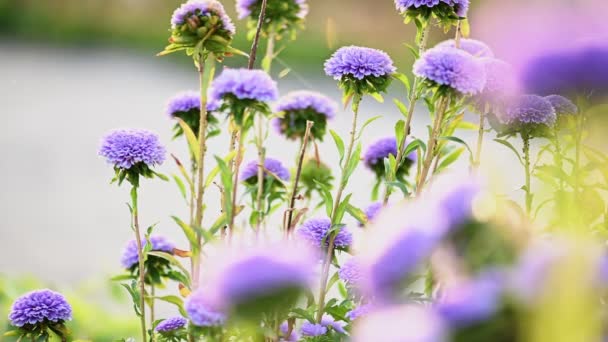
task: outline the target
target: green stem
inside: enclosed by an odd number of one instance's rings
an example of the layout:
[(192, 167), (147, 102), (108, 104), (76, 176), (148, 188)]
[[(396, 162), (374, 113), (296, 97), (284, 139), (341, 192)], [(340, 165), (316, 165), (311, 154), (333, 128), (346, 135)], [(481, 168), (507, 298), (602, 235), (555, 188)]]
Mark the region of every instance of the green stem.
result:
[(441, 132), (443, 118), (447, 108), (449, 99), (446, 95), (439, 100), (439, 104), (435, 116), (434, 123), (428, 143), (424, 161), (422, 165), (420, 176), (418, 180), (417, 189), (417, 195), (420, 195), (423, 189), (427, 179), (430, 170), (432, 166), (432, 163), (436, 153), (435, 148), (437, 144), (437, 141)]
[[(406, 120), (404, 127), (403, 136), (404, 137), (400, 144), (396, 158), (397, 163), (396, 164), (395, 175), (404, 161), (405, 157), (404, 152), (407, 147), (406, 138), (410, 134), (411, 124), (415, 110), (416, 104), (419, 99), (419, 94), (417, 91), (418, 85), (422, 79), (418, 77), (414, 77), (413, 85), (410, 88), (408, 96), (408, 103), (409, 105)], [(420, 40), (418, 42), (418, 46), (419, 54), (422, 54), (426, 49), (431, 26), (431, 22), (426, 22), (421, 34)], [(385, 205), (387, 204), (391, 195), (390, 187), (387, 187), (383, 201)]]
[(526, 133), (522, 133), (523, 147), (524, 160), (525, 174), (525, 203), (526, 213), (529, 218), (532, 210), (532, 203), (533, 199), (531, 189), (531, 174), (530, 151), (530, 136)]
[(258, 157), (257, 189), (255, 208), (257, 213), (256, 222), (256, 234), (259, 234), (262, 223), (265, 215), (263, 207), (264, 207), (263, 202), (264, 185), (265, 175), (265, 149), (263, 145), (264, 141), (263, 133), (264, 119), (263, 115), (259, 114), (258, 113), (257, 132), (256, 142)]
[(245, 130), (239, 129), (236, 137), (236, 141), (238, 145), (234, 163), (233, 186), (233, 191), (231, 195), (231, 207), (232, 205), (231, 216), (229, 222), (228, 237), (230, 241), (232, 236), (234, 232), (235, 225), (236, 207), (236, 201), (238, 190), (239, 181), (240, 167), (242, 163), (244, 146), (245, 134)]
[[(336, 216), (343, 192), (347, 184), (347, 169), (352, 157), (352, 155), (357, 129), (357, 124), (359, 105), (362, 99), (361, 95), (356, 94), (353, 99), (353, 117), (349, 143), (341, 174), (340, 182), (334, 202), (331, 218), (331, 224), (335, 223)], [(334, 249), (337, 232), (329, 237), (327, 253), (323, 264), (322, 269), (317, 316), (317, 321), (321, 323), (322, 316), (324, 312), (325, 299), (327, 291), (327, 284), (329, 276), (330, 265), (333, 258)]]
[(257, 53), (258, 46), (262, 28), (264, 22), (267, 5), (267, 0), (262, 0), (261, 8), (260, 13), (257, 24), (256, 31), (252, 45), (250, 54), (248, 62), (248, 69), (253, 69), (255, 64)]
[[(554, 160), (558, 169), (563, 171), (563, 159), (561, 145), (559, 139), (559, 132), (557, 128), (558, 127), (554, 127), (553, 133), (554, 135), (554, 145), (555, 149), (554, 156)], [(565, 183), (563, 177), (560, 177), (559, 182), (560, 197), (562, 194), (563, 196), (564, 187)]]
[[(155, 318), (155, 288), (154, 284), (150, 284), (150, 301), (149, 305), (150, 309), (150, 327), (152, 328), (154, 324)], [(155, 342), (155, 335), (151, 333), (151, 338), (152, 342)]]
[(301, 144), (300, 154), (299, 154), (295, 180), (294, 180), (289, 207), (287, 213), (287, 223), (285, 229), (286, 233), (289, 234), (292, 226), (293, 213), (295, 209), (295, 203), (297, 195), (297, 191), (302, 169), (303, 163), (307, 148), (308, 143), (310, 139), (310, 135), (312, 127), (315, 123), (311, 121), (307, 121), (305, 134)]
[(140, 297), (139, 308), (141, 313), (140, 318), (142, 337), (142, 341), (147, 341), (147, 334), (145, 312), (145, 297), (146, 293), (145, 286), (145, 262), (139, 224), (138, 213), (138, 198), (137, 187), (133, 186), (131, 190), (132, 210), (133, 228), (134, 226), (135, 239), (138, 251), (139, 273)]
[(479, 126), (477, 144), (476, 154), (475, 159), (473, 165), (474, 168), (479, 168), (481, 163), (482, 148), (484, 136), (485, 126), (485, 121), (487, 114), (489, 111), (489, 105), (486, 104), (484, 110), (480, 113)]

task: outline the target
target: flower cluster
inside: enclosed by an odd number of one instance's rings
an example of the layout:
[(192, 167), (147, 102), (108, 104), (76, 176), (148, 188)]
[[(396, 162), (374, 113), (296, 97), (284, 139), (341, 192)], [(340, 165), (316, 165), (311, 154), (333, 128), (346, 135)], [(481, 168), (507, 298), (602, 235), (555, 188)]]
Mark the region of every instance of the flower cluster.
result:
[[(308, 5), (305, 0), (268, 0), (266, 5), (265, 18), (262, 28), (267, 35), (271, 33), (277, 35), (279, 39), (284, 35), (294, 38), (297, 30), (303, 26), (305, 17), (307, 16), (309, 9)], [(237, 0), (236, 7), (239, 19), (249, 18), (248, 25), (251, 30), (250, 32), (254, 32), (260, 14), (262, 1), (260, 0)]]
[(352, 242), (352, 235), (350, 231), (343, 227), (339, 228), (334, 231), (330, 219), (326, 218), (314, 218), (306, 221), (297, 229), (298, 236), (318, 248), (324, 247), (328, 248), (331, 236), (329, 234), (335, 234), (334, 246), (337, 248), (344, 249), (348, 248)]
[[(145, 274), (145, 282), (151, 284), (161, 284), (162, 282), (161, 278), (173, 278), (172, 268), (168, 260), (156, 256), (148, 255), (145, 264), (146, 271)], [(139, 273), (139, 264), (137, 244), (136, 240), (130, 240), (127, 244), (123, 252), (121, 263), (124, 268), (134, 274)], [(151, 244), (150, 251), (163, 252), (173, 255), (175, 247), (173, 243), (163, 236), (154, 235), (146, 239), (142, 239), (141, 242), (142, 250), (147, 250), (146, 246), (149, 242)]]
[(337, 105), (333, 100), (326, 96), (316, 92), (310, 91), (294, 91), (281, 98), (275, 106), (275, 112), (283, 113), (280, 117), (273, 120), (273, 123), (279, 133), (292, 140), (299, 139), (303, 139), (306, 129), (306, 122), (311, 120), (314, 124), (311, 129), (311, 135), (313, 139), (322, 141), (323, 137), (326, 133), (327, 121), (335, 116), (337, 111)]
[(544, 135), (547, 129), (552, 127), (556, 122), (557, 118), (555, 109), (549, 100), (536, 95), (521, 95), (508, 104), (504, 112), (500, 113), (499, 119), (507, 127), (501, 131), (501, 134), (509, 134), (513, 132), (517, 132), (532, 136), (540, 135)]
[[(166, 110), (167, 115), (171, 118), (178, 118), (184, 121), (191, 129), (197, 137), (199, 133), (200, 121), (200, 113), (201, 95), (196, 91), (187, 91), (175, 95), (168, 102)], [(217, 128), (213, 128), (220, 122), (212, 113), (219, 108), (219, 104), (217, 100), (207, 101), (207, 119), (210, 131)], [(183, 128), (177, 123), (174, 128), (174, 138), (183, 135)]]
[(188, 321), (184, 318), (179, 316), (178, 317), (174, 317), (164, 320), (156, 326), (155, 331), (164, 334), (172, 333), (176, 331), (185, 327)]

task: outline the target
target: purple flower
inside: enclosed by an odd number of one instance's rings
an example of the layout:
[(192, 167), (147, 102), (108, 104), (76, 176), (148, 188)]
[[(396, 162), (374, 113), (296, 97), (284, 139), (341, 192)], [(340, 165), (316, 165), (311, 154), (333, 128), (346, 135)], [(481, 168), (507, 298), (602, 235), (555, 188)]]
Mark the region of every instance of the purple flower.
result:
[[(200, 94), (196, 91), (186, 91), (176, 95), (169, 100), (167, 106), (166, 112), (168, 116), (172, 118), (191, 111), (196, 111), (199, 116), (200, 114)], [(207, 106), (207, 111), (213, 111), (219, 109), (219, 103), (216, 101), (208, 101)]]
[(286, 336), (289, 331), (289, 326), (287, 322), (283, 322), (280, 326), (280, 330), (283, 336), (280, 341), (287, 342), (296, 342), (300, 340), (300, 335), (296, 332), (295, 327), (292, 330), (289, 336)]
[(266, 73), (262, 70), (234, 69), (225, 68), (221, 74), (212, 82), (209, 92), (210, 101), (220, 101), (227, 96), (232, 96), (239, 100), (251, 100), (264, 103), (277, 100), (278, 96), (278, 90), (276, 82)]
[(368, 303), (369, 304), (363, 304), (355, 308), (348, 312), (347, 312), (346, 316), (349, 320), (354, 321), (369, 314), (369, 313), (374, 311), (376, 307), (372, 304)]
[(383, 207), (383, 203), (381, 202), (375, 202), (371, 204), (364, 210), (368, 223), (373, 221), (380, 212)]
[(291, 302), (295, 302), (303, 291), (309, 289), (311, 284), (314, 266), (316, 260), (308, 246), (291, 242), (284, 242), (280, 244), (264, 244), (253, 247), (239, 248), (230, 247), (221, 254), (222, 260), (217, 262), (214, 258), (209, 278), (209, 284), (210, 294), (219, 307), (226, 311), (245, 318), (257, 317), (261, 314), (270, 314), (277, 310), (284, 310)]
[(499, 104), (506, 99), (516, 94), (518, 88), (515, 70), (511, 65), (501, 60), (493, 58), (481, 58), (479, 60), (484, 67), (486, 72), (486, 83), (482, 93), (479, 96), (479, 100), (495, 105)]
[(102, 139), (101, 147), (99, 149), (99, 155), (105, 157), (108, 162), (117, 168), (124, 169), (129, 169), (139, 163), (143, 163), (149, 167), (162, 164), (165, 158), (165, 149), (160, 143), (157, 135), (147, 130), (127, 129), (121, 129), (112, 131)]
[[(494, 54), (488, 45), (478, 40), (472, 39), (461, 39), (459, 49), (463, 50), (473, 56), (478, 57), (486, 57), (490, 58), (494, 57)], [(450, 39), (442, 42), (434, 46), (438, 48), (443, 48), (447, 47), (452, 48), (456, 48), (456, 44), (454, 39)]]
[[(290, 177), (290, 173), (288, 169), (284, 167), (280, 161), (276, 159), (270, 158), (265, 158), (264, 163), (264, 171), (265, 177), (276, 177), (283, 181), (289, 181)], [(258, 169), (259, 162), (256, 160), (250, 162), (246, 165), (241, 173), (241, 177), (242, 181), (257, 181)]]
[(484, 67), (477, 59), (466, 52), (460, 49), (445, 47), (436, 47), (426, 51), (414, 64), (414, 75), (424, 78), (440, 86), (447, 86), (465, 95), (473, 95), (481, 92), (484, 88), (486, 80), (486, 75)]
[(427, 196), (427, 200), (436, 202), (449, 224), (450, 230), (456, 229), (469, 221), (473, 218), (473, 214), (474, 202), (482, 192), (484, 185), (483, 181), (474, 175), (467, 173), (458, 174), (458, 173), (442, 175), (434, 180)]
[(344, 328), (347, 324), (346, 322), (342, 321), (336, 321), (333, 316), (325, 314), (322, 316), (321, 323), (322, 325), (328, 328), (330, 328), (341, 334), (347, 334), (346, 330)]
[(177, 317), (170, 318), (164, 320), (156, 326), (155, 331), (161, 333), (169, 333), (174, 331), (185, 327), (188, 321), (184, 318), (179, 316)]
[(334, 53), (331, 58), (326, 61), (324, 67), (326, 74), (337, 80), (341, 80), (345, 77), (353, 77), (359, 80), (369, 77), (387, 77), (396, 71), (391, 58), (384, 52), (376, 49), (354, 46), (349, 46), (341, 48)]
[[(238, 16), (238, 19), (243, 19), (252, 15), (252, 6), (261, 1), (257, 0), (237, 0), (236, 4), (236, 8)], [(304, 19), (308, 13), (309, 9), (307, 3), (306, 5), (306, 0), (289, 0), (300, 8), (297, 14), (297, 18)], [(257, 16), (255, 19), (258, 20)]]
[[(125, 269), (129, 269), (134, 266), (138, 264), (138, 253), (136, 240), (130, 240), (127, 244), (123, 252), (121, 260), (121, 264)], [(151, 236), (149, 239), (152, 245), (152, 251), (157, 251), (166, 252), (172, 254), (175, 247), (168, 239), (163, 236)], [(148, 242), (145, 238), (141, 240), (142, 250)]]
[(378, 341), (378, 337), (381, 336), (383, 341), (416, 342), (445, 342), (449, 341), (447, 328), (441, 318), (434, 311), (427, 307), (411, 305), (403, 305), (405, 306), (388, 307), (380, 310), (376, 310), (357, 321), (353, 331), (352, 342), (359, 342)]
[[(397, 156), (398, 150), (397, 141), (395, 137), (385, 137), (387, 138), (382, 138), (376, 141), (369, 146), (364, 154), (363, 158), (366, 164), (370, 169), (374, 169), (377, 166), (381, 166), (384, 170), (384, 159), (389, 157), (389, 155)], [(415, 162), (417, 158), (416, 152), (411, 152), (407, 157), (411, 162)], [(410, 142), (406, 140), (406, 146)]]
[(325, 335), (327, 332), (327, 327), (321, 324), (317, 324), (308, 322), (306, 322), (302, 324), (301, 328), (301, 332), (303, 336), (309, 337), (313, 337)]
[(279, 100), (275, 107), (275, 111), (280, 112), (288, 112), (306, 110), (313, 110), (317, 115), (322, 115), (328, 118), (333, 118), (336, 114), (338, 107), (335, 101), (328, 97), (320, 93), (312, 91), (303, 90), (299, 91), (290, 92)]
[(437, 302), (436, 306), (437, 310), (444, 319), (454, 325), (465, 325), (488, 319), (497, 312), (501, 303), (501, 298), (504, 287), (504, 280), (502, 274), (497, 272), (487, 272), (474, 279), (466, 281), (447, 288)]
[(578, 113), (578, 109), (576, 105), (571, 101), (569, 99), (559, 95), (549, 95), (544, 98), (549, 101), (555, 110), (557, 116), (569, 115), (573, 115)]
[(432, 8), (441, 4), (446, 4), (453, 7), (457, 15), (461, 17), (465, 17), (468, 11), (469, 5), (469, 0), (395, 0), (395, 4), (397, 9), (400, 13), (404, 13), (408, 10), (417, 9), (421, 7)]
[(362, 279), (362, 274), (361, 265), (356, 257), (352, 257), (342, 265), (338, 272), (339, 278), (345, 282), (350, 287), (358, 287)]
[(555, 110), (549, 101), (539, 96), (533, 95), (522, 95), (509, 104), (505, 112), (500, 115), (500, 118), (502, 122), (508, 125), (523, 125), (532, 124), (545, 125), (550, 127), (554, 125), (556, 121), (556, 114)]
[[(306, 221), (296, 230), (299, 237), (310, 243), (314, 246), (319, 247), (323, 246), (328, 248), (330, 239), (329, 234), (332, 227), (331, 220), (328, 218), (314, 218)], [(338, 248), (346, 248), (350, 246), (352, 242), (352, 233), (343, 227), (338, 232), (334, 241), (334, 246)]]
[[(400, 291), (403, 284), (411, 274), (432, 252), (447, 231), (449, 222), (438, 203), (421, 198), (417, 201), (392, 205), (382, 212), (371, 225), (365, 230), (360, 242), (355, 248), (358, 252), (358, 259), (361, 263), (363, 272), (362, 281), (362, 289), (365, 295), (375, 298), (380, 301), (392, 300)], [(401, 223), (396, 226), (394, 222)]]
[(55, 323), (61, 323), (72, 319), (72, 309), (70, 305), (62, 295), (56, 292), (46, 289), (37, 290), (27, 293), (16, 299), (11, 308), (9, 315), (9, 319), (12, 325), (16, 327), (33, 326), (40, 324), (52, 322)]
[(217, 309), (217, 305), (213, 304), (213, 300), (210, 298), (206, 289), (199, 289), (191, 294), (186, 301), (185, 305), (185, 309), (190, 319), (191, 323), (197, 326), (206, 327), (219, 326), (224, 324), (226, 320), (226, 315), (221, 311)]
[(190, 0), (182, 5), (174, 11), (171, 20), (171, 25), (173, 29), (186, 23), (188, 18), (195, 16), (210, 16), (213, 14), (219, 17), (222, 24), (222, 28), (234, 35), (236, 31), (235, 27), (232, 21), (225, 11), (221, 3), (215, 0)]

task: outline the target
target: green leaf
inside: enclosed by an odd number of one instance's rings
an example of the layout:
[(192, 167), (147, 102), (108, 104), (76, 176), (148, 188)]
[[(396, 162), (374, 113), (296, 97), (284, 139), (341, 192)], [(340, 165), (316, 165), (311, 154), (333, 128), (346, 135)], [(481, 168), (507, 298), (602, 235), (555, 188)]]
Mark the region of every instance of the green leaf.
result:
[(408, 109), (404, 103), (397, 99), (393, 99), (393, 101), (396, 105), (403, 117), (407, 119), (408, 113)]
[[(220, 170), (220, 166), (216, 165), (211, 171), (206, 178), (204, 187), (207, 188), (213, 182)], [(232, 151), (225, 157), (223, 159), (226, 164), (230, 163), (235, 157), (237, 153), (237, 150), (233, 150), (235, 151)]]
[(333, 206), (333, 197), (328, 187), (324, 184), (319, 182), (315, 179), (314, 181), (318, 186), (320, 190), (320, 194), (323, 199), (323, 203), (325, 204), (327, 217), (331, 217), (332, 216)]
[(467, 143), (461, 139), (457, 137), (453, 136), (443, 136), (445, 137), (440, 137), (439, 140), (445, 140), (455, 142), (462, 145), (467, 149), (469, 153), (470, 161), (473, 161), (473, 152)]
[(401, 82), (405, 87), (408, 93), (410, 90), (411, 86), (409, 78), (404, 74), (400, 73), (397, 73), (393, 75), (393, 77)]
[(336, 213), (334, 213), (334, 224), (337, 224), (341, 222), (347, 209), (348, 204), (349, 206), (350, 199), (352, 196), (352, 194), (348, 194), (344, 199), (339, 205), (337, 209)]
[(182, 230), (184, 234), (190, 243), (191, 247), (194, 253), (198, 248), (198, 237), (195, 230), (189, 225), (182, 221), (182, 220), (175, 216), (171, 216), (171, 218), (179, 225)]
[[(185, 275), (189, 275), (189, 272), (174, 256), (170, 254), (165, 252), (156, 251), (152, 251), (147, 254), (150, 256), (155, 256), (164, 259), (168, 261), (172, 264), (178, 267)], [(189, 285), (190, 280), (188, 277), (188, 284), (185, 285)]]
[(278, 75), (279, 80), (280, 79), (286, 77), (291, 71), (291, 69), (287, 68), (283, 69)]
[(197, 163), (201, 162), (200, 161), (200, 148), (198, 140), (195, 134), (187, 123), (185, 123), (180, 117), (175, 117), (183, 131), (188, 143), (191, 154), (194, 158)]
[(133, 280), (134, 278), (134, 276), (130, 274), (122, 274), (120, 275), (116, 275), (109, 279), (112, 281), (118, 281)]
[(312, 323), (316, 321), (315, 320), (314, 315), (309, 312), (303, 309), (299, 308), (294, 308), (290, 311), (294, 314), (295, 314), (297, 318), (302, 318), (307, 320)]
[(401, 190), (404, 196), (404, 197), (408, 197), (410, 195), (408, 190), (406, 184), (396, 181), (392, 181), (394, 182), (386, 182), (385, 185), (391, 187), (395, 187)]
[(447, 155), (445, 157), (441, 162), (439, 165), (437, 170), (438, 172), (446, 168), (457, 160), (460, 156), (465, 150), (465, 149), (466, 148), (462, 147), (451, 152)]
[(348, 203), (346, 207), (346, 212), (355, 219), (361, 224), (363, 225), (367, 224), (367, 217), (364, 211)]
[[(226, 162), (219, 157), (215, 156), (215, 158), (220, 170), (220, 176), (224, 190), (224, 194), (231, 194), (233, 190), (233, 186), (232, 173)], [(232, 200), (230, 196), (223, 196), (223, 208), (228, 218), (233, 216)]]
[(379, 93), (375, 92), (373, 93), (369, 93), (370, 96), (378, 102), (380, 103), (384, 103), (384, 99), (382, 95)]
[(187, 201), (187, 191), (185, 186), (183, 182), (180, 177), (176, 175), (172, 175), (173, 178), (175, 182), (178, 187), (181, 194), (183, 198)]
[(494, 141), (500, 144), (505, 146), (514, 152), (518, 159), (521, 165), (524, 166), (524, 163), (522, 158), (519, 152), (511, 143), (506, 140), (502, 139), (494, 139)]
[(184, 307), (184, 303), (182, 298), (178, 296), (172, 295), (166, 295), (168, 296), (164, 296), (150, 297), (151, 298), (156, 299), (169, 303), (174, 304), (178, 309), (181, 315), (185, 317), (189, 317)]
[(347, 183), (351, 175), (352, 175), (359, 163), (361, 158), (361, 151), (362, 147), (360, 142), (358, 144), (350, 159), (345, 171), (344, 178), (344, 182)]
[(405, 121), (401, 120), (399, 120), (396, 124), (394, 129), (397, 142), (397, 146), (400, 147), (406, 135), (405, 128)]
[(372, 123), (383, 116), (379, 115), (377, 116), (375, 116), (369, 119), (364, 123), (360, 129), (358, 134), (356, 138), (358, 140), (360, 139), (366, 127)]
[(330, 133), (334, 141), (339, 153), (340, 159), (340, 163), (341, 165), (344, 158), (345, 150), (345, 146), (343, 141), (339, 135), (333, 130), (329, 129)]

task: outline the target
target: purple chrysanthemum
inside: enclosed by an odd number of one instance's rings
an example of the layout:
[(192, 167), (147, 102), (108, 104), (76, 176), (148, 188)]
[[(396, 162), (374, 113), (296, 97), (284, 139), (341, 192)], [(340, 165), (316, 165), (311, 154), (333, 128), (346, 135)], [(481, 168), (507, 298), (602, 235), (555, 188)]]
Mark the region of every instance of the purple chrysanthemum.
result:
[(394, 307), (389, 307), (379, 310), (373, 312), (360, 319), (355, 326), (351, 340), (354, 342), (359, 342), (378, 341), (378, 336), (382, 336), (382, 341), (417, 342), (445, 342), (449, 340), (447, 328), (441, 317), (434, 312), (431, 308), (421, 306), (409, 305)]
[[(271, 158), (265, 158), (264, 163), (265, 173), (265, 177), (277, 177), (283, 181), (288, 181), (290, 178), (290, 172), (279, 160)], [(255, 160), (248, 163), (244, 168), (240, 176), (243, 181), (247, 181), (252, 179), (258, 175), (258, 168), (259, 162)]]
[(317, 324), (313, 323), (307, 321), (302, 324), (301, 329), (301, 334), (304, 336), (309, 337), (313, 337), (325, 335), (327, 332), (327, 327), (321, 324)]
[(72, 320), (72, 309), (70, 305), (66, 300), (62, 294), (46, 289), (41, 290), (37, 290), (27, 293), (16, 299), (11, 308), (9, 315), (9, 319), (12, 325), (16, 327), (23, 327), (29, 325), (35, 325), (50, 322), (54, 323)]
[(348, 312), (347, 312), (346, 316), (349, 320), (354, 321), (359, 318), (363, 317), (367, 315), (371, 312), (375, 310), (376, 307), (372, 304), (368, 303), (369, 304), (363, 304), (355, 308)]
[(283, 322), (280, 326), (280, 331), (283, 336), (280, 341), (285, 342), (296, 342), (300, 340), (300, 337), (295, 328), (295, 326), (292, 330), (289, 336), (286, 336), (289, 331), (289, 326), (287, 322)]
[(345, 282), (350, 287), (358, 287), (362, 279), (362, 273), (361, 266), (360, 262), (355, 258), (357, 257), (352, 257), (342, 265), (338, 272), (339, 278)]
[(459, 49), (447, 47), (438, 47), (427, 50), (414, 64), (413, 71), (416, 76), (424, 78), (440, 86), (446, 86), (466, 95), (472, 95), (480, 93), (484, 88), (486, 80), (486, 74), (483, 65), (474, 57), (468, 53)]
[(301, 91), (297, 91), (291, 92), (281, 98), (275, 106), (275, 112), (289, 112), (310, 109), (320, 115), (322, 115), (328, 118), (333, 118), (336, 114), (338, 107), (335, 101), (328, 97), (320, 93), (312, 91), (303, 90)]
[(226, 13), (224, 8), (221, 3), (215, 0), (190, 0), (182, 5), (174, 11), (171, 20), (172, 29), (184, 24), (190, 16), (209, 16), (213, 13), (219, 17), (222, 23), (222, 28), (228, 31), (232, 34), (235, 34), (236, 29), (231, 19)]
[(276, 82), (266, 73), (262, 70), (236, 69), (230, 69), (226, 68), (212, 83), (209, 92), (209, 97), (210, 101), (221, 101), (224, 97), (229, 95), (234, 97), (239, 100), (252, 100), (262, 102), (268, 102), (277, 100), (279, 94)]
[[(179, 93), (170, 99), (167, 104), (166, 112), (168, 116), (172, 118), (176, 116), (180, 113), (186, 113), (193, 110), (200, 111), (200, 96), (199, 92), (195, 91), (184, 91), (186, 92)], [(212, 101), (208, 101), (207, 106), (207, 111), (213, 111), (219, 109), (219, 104), (217, 100)]]
[(550, 102), (542, 97), (535, 95), (522, 95), (509, 104), (505, 112), (500, 117), (502, 122), (508, 125), (519, 125), (534, 124), (545, 125), (550, 127), (556, 123), (556, 112)]
[[(494, 57), (494, 54), (490, 47), (481, 41), (473, 39), (466, 39), (462, 38), (464, 39), (460, 39), (460, 44), (459, 49), (463, 50), (473, 56), (478, 57), (485, 57), (490, 58)], [(440, 48), (444, 47), (456, 48), (456, 43), (454, 39), (450, 39), (442, 42), (436, 45), (435, 47)]]
[(364, 210), (365, 214), (368, 222), (372, 222), (376, 217), (383, 207), (384, 206), (382, 202), (375, 202), (371, 204)]
[[(121, 263), (124, 268), (129, 269), (138, 263), (138, 255), (137, 244), (135, 240), (130, 240), (127, 244), (125, 248), (121, 259)], [(150, 241), (152, 245), (152, 251), (158, 251), (170, 253), (172, 254), (175, 247), (168, 239), (163, 236), (151, 236)], [(144, 248), (147, 242), (146, 238), (141, 240), (142, 248)]]
[(549, 101), (555, 110), (557, 116), (569, 115), (573, 115), (578, 113), (578, 109), (576, 105), (571, 101), (567, 98), (559, 95), (549, 95), (544, 98)]
[[(252, 15), (252, 6), (260, 0), (237, 0), (236, 5), (236, 10), (238, 15), (238, 19), (243, 19)], [(300, 8), (297, 14), (297, 18), (304, 19), (308, 13), (309, 9), (307, 3), (306, 5), (306, 0), (292, 0), (294, 4), (295, 4)]]
[(191, 323), (197, 326), (206, 327), (219, 326), (224, 324), (226, 320), (226, 315), (214, 305), (207, 292), (205, 289), (199, 289), (191, 294), (188, 298), (185, 304), (185, 309), (190, 319)]
[[(317, 247), (322, 247), (320, 246), (329, 247), (329, 234), (332, 227), (331, 220), (327, 218), (315, 218), (305, 221), (297, 230), (298, 236)], [(334, 246), (340, 248), (347, 248), (352, 242), (352, 233), (344, 227), (339, 230), (334, 241)]]
[[(376, 141), (369, 146), (364, 154), (363, 158), (365, 163), (368, 167), (372, 169), (377, 166), (380, 162), (383, 169), (384, 167), (384, 159), (389, 157), (389, 155), (397, 156), (398, 150), (397, 141), (395, 137), (385, 137), (387, 138), (382, 138)], [(411, 162), (415, 162), (417, 158), (416, 151), (410, 153), (407, 157)], [(408, 142), (406, 141), (406, 147)]]
[(147, 130), (129, 129), (119, 129), (111, 132), (102, 139), (101, 147), (99, 149), (99, 155), (105, 157), (108, 162), (121, 169), (129, 169), (139, 163), (143, 163), (150, 167), (157, 165), (162, 164), (165, 158), (165, 148), (161, 145), (157, 135)]
[(341, 48), (334, 53), (331, 58), (326, 61), (324, 66), (325, 72), (328, 76), (334, 77), (337, 81), (345, 77), (353, 77), (359, 80), (362, 80), (367, 77), (383, 77), (388, 76), (395, 72), (396, 70), (390, 57), (384, 52), (380, 50), (370, 48), (354, 46), (349, 46)]
[(179, 317), (174, 317), (167, 319), (164, 320), (156, 326), (155, 331), (161, 333), (168, 333), (185, 327), (188, 321), (185, 318), (177, 316)]
[(336, 321), (334, 317), (330, 315), (326, 314), (325, 313), (322, 317), (321, 321), (321, 325), (326, 326), (324, 327), (330, 328), (341, 334), (346, 334), (346, 330), (344, 328), (347, 324), (346, 322), (342, 321)]
[(498, 310), (501, 300), (502, 293), (504, 289), (504, 282), (503, 275), (498, 272), (489, 272), (481, 275), (477, 278), (447, 288), (437, 302), (436, 306), (437, 310), (444, 319), (450, 323), (455, 325), (468, 324), (484, 320), (490, 317)]
[(453, 6), (456, 14), (461, 17), (465, 17), (468, 11), (469, 5), (469, 0), (395, 0), (396, 7), (399, 12), (403, 13), (412, 8), (417, 9), (423, 7), (432, 8), (440, 4), (444, 3), (448, 5)]

